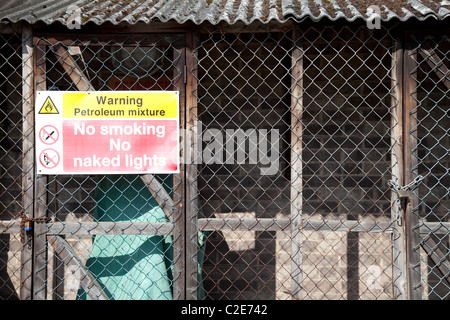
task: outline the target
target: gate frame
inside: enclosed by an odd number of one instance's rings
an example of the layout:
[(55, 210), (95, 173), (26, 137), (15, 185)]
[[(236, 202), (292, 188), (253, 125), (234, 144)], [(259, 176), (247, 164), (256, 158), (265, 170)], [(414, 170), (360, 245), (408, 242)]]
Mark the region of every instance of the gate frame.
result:
[[(403, 174), (405, 178), (405, 184), (411, 183), (416, 178), (413, 173), (412, 169), (418, 167), (418, 140), (412, 133), (412, 129), (418, 126), (417, 117), (413, 115), (417, 112), (417, 84), (414, 75), (418, 67), (417, 60), (419, 47), (413, 39), (413, 35), (421, 39), (429, 35), (440, 37), (450, 33), (450, 28), (445, 28), (437, 32), (431, 29), (409, 30), (404, 31), (404, 61), (403, 80), (404, 86), (403, 90), (404, 104), (405, 109), (403, 115), (405, 124), (403, 133), (404, 141), (404, 162), (405, 162)], [(408, 295), (410, 300), (423, 300), (423, 295), (422, 276), (420, 268), (421, 260), (420, 254), (416, 251), (420, 249), (420, 244), (425, 240), (421, 240), (419, 234), (429, 232), (429, 230), (437, 230), (443, 225), (447, 231), (450, 227), (450, 222), (430, 222), (420, 221), (419, 217), (412, 211), (419, 205), (419, 198), (411, 194), (407, 203), (405, 210), (405, 218), (406, 222), (405, 231), (407, 240), (406, 247), (407, 264), (406, 268), (408, 280)], [(445, 85), (449, 88), (450, 82), (446, 79)], [(436, 75), (441, 78), (439, 74)]]
[[(170, 197), (151, 175), (140, 175), (144, 182), (150, 190), (157, 201), (162, 203), (161, 208), (170, 217), (168, 211), (179, 210), (180, 214), (175, 223), (145, 223), (136, 228), (130, 228), (128, 223), (125, 227), (113, 225), (105, 228), (109, 234), (127, 234), (174, 235), (173, 251), (180, 253), (174, 256), (174, 275), (173, 288), (178, 294), (174, 295), (174, 299), (185, 299), (185, 280), (186, 276), (185, 267), (185, 215), (183, 211), (185, 207), (185, 167), (181, 164), (180, 173), (173, 176), (179, 182), (174, 190), (174, 200)], [(72, 251), (65, 241), (63, 236), (72, 234), (65, 231), (64, 223), (52, 223), (47, 225), (35, 224), (33, 231), (32, 249), (24, 246), (21, 258), (22, 263), (20, 295), (22, 299), (47, 299), (47, 252), (50, 242), (54, 247), (55, 255), (61, 255), (60, 260), (67, 260)], [(24, 25), (22, 33), (23, 89), (23, 112), (24, 122), (23, 135), (28, 132), (30, 139), (34, 140), (34, 93), (40, 90), (46, 90), (46, 58), (47, 44), (42, 45), (38, 43), (43, 37), (49, 46), (58, 43), (65, 43), (64, 39), (92, 39), (93, 35), (88, 32), (79, 34), (56, 33), (49, 35), (41, 31), (34, 33), (30, 25)], [(31, 205), (25, 207), (30, 209), (24, 212), (27, 216), (35, 218), (47, 217), (47, 193), (46, 186), (48, 178), (44, 175), (37, 175), (34, 166), (34, 150), (33, 141), (26, 144), (24, 139), (24, 156), (23, 167), (32, 169), (27, 170), (23, 179), (24, 190), (28, 196), (24, 198), (24, 202), (28, 201)], [(180, 91), (180, 128), (185, 129), (186, 91), (186, 45), (173, 44), (173, 63), (174, 71), (172, 85)], [(57, 52), (64, 61), (63, 67), (79, 90), (93, 90), (88, 81), (65, 50)], [(112, 38), (117, 39), (128, 37), (147, 37), (153, 34), (160, 39), (162, 34), (167, 35), (179, 34), (186, 39), (186, 30), (170, 28), (160, 28), (144, 33), (140, 30), (132, 30), (123, 35), (117, 33), (111, 34)], [(87, 269), (83, 271), (83, 276), (89, 286), (96, 283)], [(95, 227), (87, 228), (89, 234), (106, 234), (97, 227), (103, 223), (95, 223)], [(93, 297), (102, 299), (106, 297), (99, 288), (94, 285)], [(53, 270), (61, 272), (61, 262)], [(51, 241), (47, 241), (47, 235), (56, 236)], [(184, 153), (184, 146), (180, 145), (180, 155)], [(152, 192), (155, 188), (159, 192)]]
[[(45, 189), (45, 177), (36, 175), (34, 170), (34, 149), (32, 140), (34, 136), (34, 95), (43, 69), (37, 67), (41, 50), (36, 50), (33, 41), (33, 28), (28, 24), (22, 23), (22, 80), (23, 154), (23, 203), (26, 215), (35, 218), (45, 216), (47, 202), (39, 197)], [(415, 125), (410, 113), (418, 104), (410, 93), (415, 92), (416, 85), (410, 74), (415, 68), (415, 62), (411, 57), (417, 49), (409, 36), (416, 31), (402, 29), (395, 33), (399, 36), (392, 54), (399, 63), (392, 69), (392, 79), (396, 81), (398, 89), (391, 94), (399, 101), (399, 109), (394, 110), (399, 126), (391, 131), (391, 137), (402, 143), (402, 148), (393, 147), (392, 154), (398, 156), (399, 164), (391, 166), (391, 173), (396, 172), (401, 185), (410, 183), (413, 179), (411, 168), (417, 164), (417, 159), (410, 154), (417, 144), (417, 140), (410, 135), (410, 129)], [(149, 32), (184, 33), (186, 38), (185, 48), (179, 48), (178, 54), (184, 58), (184, 64), (180, 70), (184, 70), (184, 74), (180, 79), (184, 81), (180, 104), (181, 126), (194, 133), (189, 141), (185, 139), (184, 146), (195, 145), (195, 122), (197, 118), (197, 56), (196, 47), (197, 39), (195, 30), (198, 26), (188, 23), (187, 28), (176, 24), (166, 23), (149, 26), (105, 27), (109, 31), (114, 30), (116, 35), (123, 31), (129, 35)], [(182, 216), (180, 224), (184, 233), (181, 237), (182, 256), (178, 259), (187, 265), (182, 267), (179, 280), (181, 284), (179, 299), (195, 299), (198, 286), (197, 279), (197, 249), (193, 237), (196, 237), (199, 227), (195, 201), (197, 197), (195, 175), (197, 169), (194, 163), (195, 153), (187, 164), (182, 177), (182, 185), (184, 198), (179, 201)], [(412, 228), (418, 224), (418, 217), (413, 214), (412, 210), (417, 204), (418, 200), (411, 196), (402, 215), (404, 223), (402, 228), (397, 230), (401, 236), (397, 246), (402, 249), (398, 273), (394, 270), (394, 290), (400, 290), (393, 296), (402, 299), (420, 299), (423, 297), (414, 284), (420, 284), (420, 273), (413, 269), (419, 267), (420, 260), (414, 249), (418, 242), (418, 235)], [(38, 254), (42, 254), (42, 246), (46, 251), (46, 246), (39, 245), (36, 240), (31, 251), (24, 246), (21, 253), (22, 267), (20, 271), (20, 299), (40, 299), (45, 298), (46, 287), (44, 282), (39, 280), (38, 274), (46, 271), (37, 258)], [(45, 226), (36, 224), (35, 235), (45, 239)], [(16, 28), (7, 27), (0, 30), (1, 34), (17, 33)], [(279, 26), (277, 30), (292, 29), (293, 24)], [(226, 32), (239, 30), (237, 26), (230, 26)], [(262, 32), (268, 31), (268, 25), (256, 30)], [(36, 293), (36, 289), (43, 285), (44, 290)], [(62, 36), (73, 37), (73, 33), (66, 33)], [(90, 28), (85, 28), (86, 33), (90, 32)], [(37, 32), (41, 34), (41, 29)]]

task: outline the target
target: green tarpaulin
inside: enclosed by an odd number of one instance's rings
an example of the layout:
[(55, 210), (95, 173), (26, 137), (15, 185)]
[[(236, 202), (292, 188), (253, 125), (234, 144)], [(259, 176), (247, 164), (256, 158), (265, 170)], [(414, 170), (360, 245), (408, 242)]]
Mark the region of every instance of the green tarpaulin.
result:
[[(113, 300), (171, 300), (173, 296), (173, 257), (172, 236), (120, 235), (95, 235), (93, 239), (92, 248), (85, 265), (95, 278), (109, 298)], [(96, 192), (97, 208), (94, 218), (96, 221), (167, 222), (168, 219), (139, 176), (133, 175), (107, 175), (99, 178)], [(199, 233), (198, 242), (199, 249), (198, 260), (198, 278), (201, 285), (201, 267), (203, 262), (206, 233)], [(170, 196), (172, 192), (172, 175), (165, 176), (159, 175), (158, 178)], [(78, 294), (78, 299), (85, 300), (89, 298), (84, 290), (80, 288)], [(197, 294), (197, 299), (203, 299), (204, 291), (200, 285)]]
[[(161, 300), (172, 299), (172, 277), (173, 268), (172, 263), (173, 253), (171, 236), (119, 235), (98, 235), (93, 237), (92, 248), (86, 266), (94, 276), (110, 299), (119, 300), (126, 299), (135, 300), (157, 299)], [(97, 210), (94, 218), (98, 221), (164, 222), (168, 221), (163, 211), (140, 178), (135, 175), (123, 175), (117, 176), (112, 175), (99, 178), (97, 189)], [(81, 288), (78, 295), (79, 299), (88, 299), (86, 294)], [(170, 194), (170, 188), (165, 181), (163, 184)]]

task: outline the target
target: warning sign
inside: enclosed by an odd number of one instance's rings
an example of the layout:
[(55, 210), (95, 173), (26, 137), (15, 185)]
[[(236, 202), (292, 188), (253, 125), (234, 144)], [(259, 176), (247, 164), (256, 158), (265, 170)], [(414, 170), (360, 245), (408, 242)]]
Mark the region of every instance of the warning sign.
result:
[(58, 152), (56, 150), (52, 149), (45, 149), (40, 153), (39, 157), (39, 161), (42, 166), (48, 169), (53, 169), (57, 167), (60, 161), (60, 156)]
[(44, 103), (43, 102), (42, 106), (39, 111), (39, 114), (59, 114), (58, 110), (52, 100), (50, 96), (48, 96)]
[(64, 95), (63, 101), (64, 107), (64, 117), (69, 118), (164, 118), (177, 118), (178, 107), (178, 96), (172, 91), (148, 91), (144, 93), (139, 91), (115, 91), (113, 92), (75, 92)]
[(57, 128), (55, 126), (51, 125), (46, 125), (40, 129), (39, 134), (39, 138), (41, 142), (47, 145), (49, 145), (53, 144), (57, 142), (59, 138), (59, 132)]
[(38, 174), (64, 174), (153, 173), (179, 173), (179, 107), (177, 91), (154, 91), (74, 92), (42, 91), (37, 93), (36, 104), (41, 107), (36, 114), (36, 146), (38, 161)]

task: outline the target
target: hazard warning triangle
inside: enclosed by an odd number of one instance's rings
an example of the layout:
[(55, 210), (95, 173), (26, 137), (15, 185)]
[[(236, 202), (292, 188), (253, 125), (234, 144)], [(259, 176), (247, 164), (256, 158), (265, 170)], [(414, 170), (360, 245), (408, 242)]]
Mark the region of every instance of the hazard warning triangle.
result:
[(50, 97), (49, 95), (39, 111), (39, 114), (57, 114), (59, 113), (56, 107)]

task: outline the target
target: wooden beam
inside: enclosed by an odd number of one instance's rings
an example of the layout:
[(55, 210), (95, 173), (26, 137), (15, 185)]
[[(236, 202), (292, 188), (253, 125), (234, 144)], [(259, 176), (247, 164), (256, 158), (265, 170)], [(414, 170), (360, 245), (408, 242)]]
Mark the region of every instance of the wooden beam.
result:
[[(34, 52), (31, 26), (24, 26), (22, 34), (22, 134), (23, 138), (22, 147), (23, 152), (22, 169), (23, 174), (22, 183), (23, 205), (24, 214), (29, 217), (33, 217), (34, 192), (33, 187), (35, 177), (34, 174), (34, 110), (34, 74), (33, 70), (34, 64)], [(22, 246), (21, 253), (20, 288), (20, 297), (23, 301), (32, 299), (32, 248), (27, 244)]]
[(449, 234), (450, 226), (450, 222), (422, 222), (420, 226), (418, 232), (421, 234), (433, 234), (437, 235), (438, 234), (445, 235)]
[(47, 89), (46, 80), (46, 74), (47, 70), (46, 61), (47, 63), (46, 54), (47, 47), (45, 44), (39, 43), (39, 39), (36, 37), (34, 37), (35, 59), (34, 71), (35, 77), (34, 75), (35, 83), (35, 92), (40, 91), (44, 91)]
[[(392, 92), (391, 99), (391, 174), (391, 180), (396, 182), (399, 185), (404, 185), (403, 136), (404, 132), (403, 123), (403, 51), (401, 39), (394, 39), (394, 46), (392, 54), (391, 71), (391, 88)], [(393, 299), (406, 300), (406, 287), (408, 270), (406, 260), (406, 254), (407, 250), (406, 243), (406, 236), (404, 216), (404, 208), (397, 203), (397, 192), (391, 189), (391, 217), (393, 229), (392, 239), (393, 283)]]
[(174, 222), (174, 216), (173, 218), (175, 207), (174, 202), (161, 183), (157, 179), (154, 175), (148, 174), (140, 175), (142, 180), (152, 195), (166, 215), (170, 222)]
[[(411, 35), (408, 32), (405, 36), (405, 48), (403, 58), (404, 63), (403, 78), (404, 122), (404, 176), (405, 178), (404, 185), (408, 184), (414, 180), (413, 168), (417, 168), (417, 140), (411, 130), (417, 127), (417, 86), (416, 82), (417, 74), (417, 50), (416, 43), (411, 39)], [(405, 220), (406, 246), (406, 260), (408, 269), (408, 273), (406, 279), (407, 281), (406, 300), (418, 300), (422, 299), (422, 294), (420, 270), (420, 259), (419, 252), (417, 252), (420, 241), (418, 233), (413, 228), (418, 225), (419, 220), (413, 209), (418, 207), (418, 197), (412, 196), (406, 206), (404, 220)]]
[[(173, 298), (176, 300), (185, 300), (185, 270), (185, 224), (186, 220), (185, 207), (185, 170), (184, 161), (180, 161), (180, 168), (179, 173), (173, 175), (173, 198), (172, 221), (176, 227), (173, 233), (173, 276), (174, 280), (173, 285)], [(174, 89), (179, 91), (179, 122), (182, 130), (186, 128), (186, 120), (185, 116), (186, 112), (185, 74), (186, 58), (185, 41), (183, 35), (183, 46), (174, 46), (173, 53), (173, 85)], [(180, 150), (180, 160), (183, 160), (184, 148), (184, 141), (179, 140)], [(182, 137), (177, 137), (181, 139)]]
[[(47, 277), (47, 246), (45, 234), (42, 231), (45, 225), (35, 223), (33, 231), (33, 299), (45, 300), (47, 295), (47, 289), (46, 285)], [(39, 43), (39, 39), (34, 36), (34, 48), (35, 52), (34, 61), (34, 92), (47, 89), (46, 82), (47, 82), (46, 73), (47, 72), (46, 65), (46, 52), (47, 48), (46, 44)], [(47, 192), (46, 187), (48, 180), (47, 176), (36, 175), (34, 181), (34, 198), (33, 209), (34, 211), (33, 218), (42, 218), (47, 216)]]
[(270, 21), (266, 23), (256, 21), (250, 24), (247, 24), (241, 21), (239, 21), (230, 25), (230, 24), (224, 21), (221, 22), (216, 25), (208, 24), (203, 24), (199, 32), (218, 33), (228, 33), (232, 34), (239, 33), (250, 33), (254, 34), (259, 33), (282, 32), (288, 32), (292, 29), (295, 23), (292, 19), (283, 23), (281, 23), (274, 21)]
[(196, 47), (197, 41), (196, 34), (187, 32), (186, 37), (186, 131), (189, 132), (189, 140), (185, 141), (185, 151), (189, 150), (189, 157), (185, 155), (186, 163), (185, 187), (186, 201), (185, 209), (186, 211), (186, 238), (185, 242), (186, 272), (186, 300), (193, 300), (197, 299), (198, 280), (198, 251), (199, 247), (198, 240), (198, 228), (197, 224), (198, 214), (198, 200), (197, 177), (198, 171), (196, 163), (197, 156), (195, 147), (197, 137), (203, 133), (198, 131), (197, 124), (198, 117), (197, 100), (197, 94), (198, 64)]
[[(48, 235), (64, 235), (85, 236), (115, 234), (134, 235), (132, 234), (147, 235), (168, 235), (172, 234), (175, 227), (171, 222), (92, 222), (74, 223), (56, 222), (46, 224)], [(199, 218), (197, 222), (198, 229), (204, 231), (219, 231), (223, 229), (239, 231), (284, 231), (292, 227), (291, 220), (287, 218), (283, 219), (261, 218), (256, 219), (210, 218)], [(302, 224), (299, 229), (306, 231), (319, 231), (383, 233), (392, 233), (394, 228), (390, 222), (357, 221), (351, 220), (322, 220), (314, 219), (312, 220), (303, 220)], [(447, 234), (450, 227), (450, 223), (426, 223), (418, 230), (422, 234)], [(20, 221), (2, 221), (0, 224), (0, 233), (17, 233), (20, 229)]]
[(291, 296), (295, 299), (302, 299), (302, 294), (301, 290), (303, 281), (302, 264), (303, 260), (302, 251), (303, 235), (299, 227), (302, 225), (302, 215), (303, 197), (302, 192), (303, 188), (302, 169), (302, 144), (303, 126), (302, 122), (303, 106), (303, 50), (300, 38), (297, 29), (294, 29), (292, 37), (294, 42), (294, 47), (292, 52), (291, 63), (292, 74), (291, 83), (291, 149), (290, 161), (291, 167), (290, 210), (290, 214), (292, 222), (291, 235), (292, 242), (291, 263), (291, 273), (292, 277), (291, 286)]
[[(197, 220), (198, 229), (204, 231), (218, 231), (222, 230), (239, 231), (283, 231), (291, 228), (291, 222), (289, 218), (283, 219), (259, 218), (258, 219), (250, 218), (201, 218)], [(230, 213), (231, 216), (237, 213)]]
[(84, 73), (80, 68), (73, 57), (65, 48), (58, 44), (56, 47), (52, 47), (53, 52), (57, 53), (58, 60), (79, 91), (93, 91), (95, 90), (89, 80)]
[(430, 66), (431, 70), (435, 72), (435, 73), (449, 91), (450, 89), (450, 73), (447, 67), (432, 48), (432, 46), (427, 40), (425, 43), (425, 47), (418, 49), (419, 54), (423, 57), (424, 61)]
[(70, 269), (77, 270), (73, 274), (79, 282), (81, 287), (85, 290), (86, 294), (93, 300), (109, 300), (107, 295), (91, 273), (84, 265), (81, 260), (72, 249), (63, 237), (55, 236), (50, 238), (49, 242), (53, 248), (55, 254), (63, 263), (65, 265), (69, 267), (74, 267)]
[[(235, 218), (227, 218), (223, 219), (217, 218), (202, 218), (197, 220), (198, 230), (209, 231), (231, 230), (234, 231), (285, 231), (292, 228), (293, 223), (289, 218), (281, 219), (263, 218), (253, 219), (245, 218), (241, 219)], [(302, 231), (310, 231), (327, 232), (331, 231), (336, 232), (392, 233), (392, 224), (388, 222), (358, 221), (352, 220), (303, 220), (298, 229)]]
[(78, 237), (97, 235), (171, 235), (174, 231), (174, 224), (169, 222), (121, 222), (86, 222), (74, 223), (58, 222), (46, 224), (46, 228), (45, 233), (48, 235), (55, 235), (80, 236)]
[(19, 233), (21, 230), (20, 224), (20, 220), (1, 220), (0, 223), (0, 234), (6, 233), (11, 234), (19, 234)]
[[(441, 273), (442, 278), (447, 284), (447, 286), (450, 286), (450, 264), (447, 257), (449, 252), (443, 253), (438, 244), (434, 240), (430, 234), (421, 242), (421, 246), (433, 262), (435, 264), (435, 268)], [(448, 251), (447, 247), (445, 251)]]
[(392, 233), (392, 223), (390, 222), (361, 221), (352, 220), (303, 220), (303, 229), (310, 231), (325, 231), (342, 232), (383, 233)]
[[(99, 30), (99, 26), (94, 23), (83, 25), (81, 29), (76, 30), (77, 39), (92, 41), (93, 35), (101, 41), (104, 39), (112, 39), (116, 40), (122, 38), (129, 39), (130, 33), (134, 37), (148, 37), (151, 39), (165, 33), (175, 34), (176, 33), (185, 33), (201, 27), (192, 22), (185, 22), (183, 25), (176, 22), (161, 22), (153, 21), (149, 24), (143, 22), (139, 22), (135, 24), (122, 24), (102, 23), (100, 33)], [(66, 37), (66, 39), (72, 39), (73, 44), (73, 30), (69, 30), (67, 26), (55, 24), (49, 25), (36, 23), (34, 26), (35, 33), (41, 36), (52, 37), (50, 36), (56, 35), (59, 37)], [(109, 40), (105, 40), (107, 43)]]
[(0, 34), (10, 35), (13, 34), (18, 34), (22, 33), (23, 28), (28, 28), (28, 25), (22, 26), (24, 25), (10, 24), (1, 24), (0, 27)]

